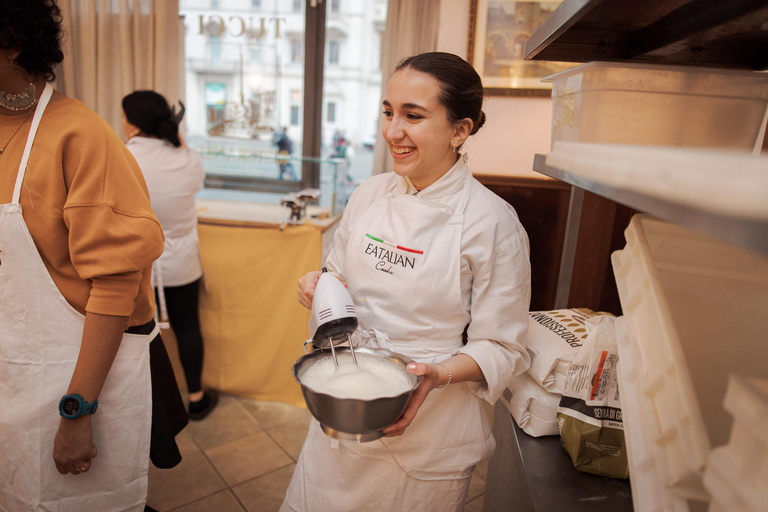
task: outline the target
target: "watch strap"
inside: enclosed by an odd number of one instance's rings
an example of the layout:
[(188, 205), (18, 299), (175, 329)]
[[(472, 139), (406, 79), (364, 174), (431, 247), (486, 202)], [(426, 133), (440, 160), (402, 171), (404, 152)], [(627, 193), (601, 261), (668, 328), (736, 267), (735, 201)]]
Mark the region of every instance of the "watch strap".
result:
[(81, 415), (93, 414), (96, 412), (98, 405), (98, 400), (94, 400), (93, 402), (87, 402), (83, 401), (83, 406)]
[[(98, 400), (88, 403), (80, 394), (67, 394), (62, 397), (59, 403), (59, 412), (62, 417), (69, 419), (75, 419), (85, 415), (92, 414), (96, 412), (98, 405)], [(78, 404), (78, 411), (74, 414), (67, 414), (64, 409), (65, 403), (69, 400), (75, 400)]]

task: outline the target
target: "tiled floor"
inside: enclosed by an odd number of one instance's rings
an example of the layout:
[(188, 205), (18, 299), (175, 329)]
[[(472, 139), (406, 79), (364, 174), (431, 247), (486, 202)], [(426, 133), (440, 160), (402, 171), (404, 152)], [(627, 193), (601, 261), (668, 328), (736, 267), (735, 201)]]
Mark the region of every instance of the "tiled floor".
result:
[[(149, 479), (148, 505), (161, 512), (276, 512), (280, 508), (308, 429), (311, 414), (305, 409), (279, 402), (260, 401), (236, 396), (222, 395), (218, 406), (204, 420), (192, 422), (176, 437), (183, 459), (177, 467), (170, 469), (157, 469), (150, 464)], [(471, 479), (465, 512), (482, 512), (488, 463), (484, 462), (477, 467)], [(173, 331), (163, 331), (162, 335), (181, 390), (186, 401), (186, 385)], [(490, 423), (492, 423), (493, 407), (484, 402)]]
[[(148, 505), (160, 511), (197, 512), (267, 512), (279, 510), (308, 428), (310, 414), (304, 409), (278, 402), (267, 402), (226, 395), (221, 397), (219, 405), (205, 420), (191, 423), (177, 438), (183, 459), (176, 468), (163, 470), (150, 466)], [(472, 477), (465, 512), (482, 512), (487, 463), (478, 466)]]

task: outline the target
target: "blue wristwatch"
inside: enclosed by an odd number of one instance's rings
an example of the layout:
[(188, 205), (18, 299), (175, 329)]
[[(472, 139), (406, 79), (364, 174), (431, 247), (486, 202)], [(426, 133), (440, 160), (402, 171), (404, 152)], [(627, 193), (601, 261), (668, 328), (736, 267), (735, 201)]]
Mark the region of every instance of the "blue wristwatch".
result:
[(78, 394), (69, 394), (62, 397), (59, 403), (59, 412), (61, 416), (67, 419), (75, 419), (82, 416), (95, 413), (98, 406), (98, 399), (91, 403), (87, 402), (83, 397)]

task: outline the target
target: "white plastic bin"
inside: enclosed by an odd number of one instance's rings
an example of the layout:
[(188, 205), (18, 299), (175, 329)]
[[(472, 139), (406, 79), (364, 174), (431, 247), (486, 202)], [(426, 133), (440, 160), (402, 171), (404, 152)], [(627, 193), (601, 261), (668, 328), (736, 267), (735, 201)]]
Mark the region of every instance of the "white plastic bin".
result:
[(754, 501), (765, 497), (764, 486), (762, 493), (757, 489), (746, 486), (739, 479), (738, 473), (727, 449), (721, 447), (712, 451), (704, 478), (704, 483), (711, 496), (710, 512), (721, 510), (745, 512), (766, 512), (768, 505), (768, 501)]
[(768, 379), (750, 379), (740, 375), (731, 375), (724, 402), (725, 409), (733, 415), (733, 425), (728, 444), (712, 451), (704, 474), (704, 484), (712, 496), (713, 502), (734, 507), (739, 510), (752, 511), (768, 511), (768, 408)]
[(555, 74), (544, 80), (553, 82), (552, 143), (559, 140), (568, 141), (752, 149), (755, 144), (768, 103), (768, 74), (756, 72), (624, 63), (593, 62)]
[(701, 481), (711, 446), (724, 445), (728, 440), (731, 420), (722, 406), (729, 374), (736, 372), (768, 377), (768, 259), (742, 249), (724, 244), (676, 225), (657, 220), (647, 215), (635, 215), (626, 231), (627, 247), (611, 256), (628, 332), (636, 341), (642, 365), (638, 370), (638, 389), (649, 405), (649, 414), (640, 417), (649, 435), (655, 462), (659, 467), (664, 485), (683, 497), (700, 500), (709, 497)]
[(687, 500), (675, 494), (664, 485), (660, 469), (654, 458), (653, 445), (647, 422), (641, 420), (653, 412), (649, 411), (650, 403), (639, 390), (639, 386), (645, 381), (642, 361), (634, 339), (626, 332), (625, 317), (618, 317), (616, 324), (617, 343), (619, 356), (618, 372), (622, 411), (634, 511), (641, 512), (689, 512)]

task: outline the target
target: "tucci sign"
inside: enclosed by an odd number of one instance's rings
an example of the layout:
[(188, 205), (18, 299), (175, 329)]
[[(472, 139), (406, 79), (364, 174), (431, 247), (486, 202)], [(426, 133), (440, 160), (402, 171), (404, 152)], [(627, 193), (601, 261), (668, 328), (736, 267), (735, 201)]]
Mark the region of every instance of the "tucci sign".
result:
[[(271, 18), (261, 17), (255, 18), (251, 16), (246, 19), (241, 16), (234, 15), (226, 18), (220, 15), (198, 15), (199, 21), (199, 32), (201, 35), (206, 34), (212, 36), (220, 36), (226, 33), (234, 37), (238, 37), (247, 34), (249, 37), (257, 39), (265, 35), (267, 22), (274, 22), (275, 34), (275, 39), (280, 38), (280, 22), (285, 20), (285, 18), (270, 17)], [(258, 20), (258, 28), (254, 27), (255, 20)]]

